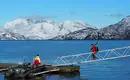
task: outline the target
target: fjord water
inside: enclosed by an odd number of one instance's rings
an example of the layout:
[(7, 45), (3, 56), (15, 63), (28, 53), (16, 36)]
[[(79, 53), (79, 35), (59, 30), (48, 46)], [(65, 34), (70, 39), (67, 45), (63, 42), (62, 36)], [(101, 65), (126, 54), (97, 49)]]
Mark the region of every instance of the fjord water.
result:
[[(48, 62), (53, 61), (59, 56), (75, 54), (82, 53), (90, 52), (91, 44), (97, 42), (94, 40), (74, 40), (66, 41), (68, 40), (58, 41), (49, 40), (41, 41), (10, 41), (6, 40), (8, 41), (0, 41), (0, 62), (17, 63), (21, 61), (23, 61), (23, 57), (26, 56), (26, 59), (27, 57), (28, 61), (32, 61), (36, 54), (39, 54), (43, 62), (44, 60), (45, 64), (48, 60)], [(130, 80), (130, 57), (126, 57), (128, 58), (122, 58), (118, 59), (110, 60), (95, 62), (84, 64), (80, 64), (81, 68), (80, 73), (76, 74), (58, 75), (47, 75), (42, 78), (42, 79), (40, 78), (39, 80), (116, 80), (114, 79), (123, 80)], [(99, 45), (98, 43), (99, 50), (103, 50), (115, 48), (127, 46), (130, 46), (130, 40), (99, 40)], [(0, 80), (4, 80), (4, 76), (2, 75), (0, 75)]]

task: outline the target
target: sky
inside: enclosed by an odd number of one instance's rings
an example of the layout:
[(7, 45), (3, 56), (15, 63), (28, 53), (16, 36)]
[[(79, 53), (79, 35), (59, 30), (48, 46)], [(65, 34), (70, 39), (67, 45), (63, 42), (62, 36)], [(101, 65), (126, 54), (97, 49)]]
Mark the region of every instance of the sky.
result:
[(99, 28), (112, 24), (114, 24), (118, 22), (123, 18), (129, 15), (130, 15), (130, 0), (0, 0), (0, 26), (3, 27), (5, 23), (14, 20), (18, 18), (30, 17), (31, 18), (40, 18), (46, 20), (64, 21), (67, 20), (80, 20), (85, 22), (91, 25), (95, 26)]

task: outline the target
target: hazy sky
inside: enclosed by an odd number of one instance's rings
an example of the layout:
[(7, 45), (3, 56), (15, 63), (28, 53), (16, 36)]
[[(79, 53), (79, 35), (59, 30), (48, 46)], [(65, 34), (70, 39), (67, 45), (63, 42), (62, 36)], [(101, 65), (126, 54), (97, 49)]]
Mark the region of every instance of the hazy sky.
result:
[(86, 22), (91, 25), (94, 25), (98, 27), (102, 27), (107, 25), (115, 23), (119, 21), (124, 17), (130, 15), (130, 0), (0, 0), (0, 26), (3, 26), (6, 22), (11, 21), (17, 18), (28, 16), (41, 18), (49, 20), (63, 21), (66, 20), (81, 20)]

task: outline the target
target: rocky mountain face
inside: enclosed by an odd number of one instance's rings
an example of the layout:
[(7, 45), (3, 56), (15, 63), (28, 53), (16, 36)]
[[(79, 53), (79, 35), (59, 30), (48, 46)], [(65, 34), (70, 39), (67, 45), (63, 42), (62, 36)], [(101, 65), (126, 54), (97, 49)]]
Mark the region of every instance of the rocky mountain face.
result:
[(89, 40), (93, 39), (97, 39), (98, 37), (97, 38), (98, 33), (98, 29), (90, 28), (87, 28), (80, 30), (67, 34), (62, 36), (62, 35), (56, 37), (51, 40), (78, 40), (91, 39)]
[(1, 29), (0, 32), (0, 40), (28, 40), (30, 39), (20, 34), (16, 33), (15, 33)]
[(119, 22), (113, 25), (111, 25), (107, 27), (101, 29), (100, 31), (104, 34), (103, 39), (130, 39), (130, 16), (127, 16), (127, 17), (123, 19)]
[(15, 33), (5, 29), (0, 29), (0, 40), (42, 40), (42, 38), (40, 37), (35, 36), (31, 36), (25, 37), (25, 36), (18, 33)]
[(60, 40), (58, 39), (62, 40), (66, 40), (70, 39), (68, 40), (76, 39), (80, 40), (83, 39), (81, 40), (88, 39), (86, 40), (93, 39), (101, 39), (105, 40), (103, 39), (108, 40), (110, 39), (115, 40), (119, 39), (122, 40), (122, 39), (125, 40), (130, 39), (130, 16), (127, 16), (127, 17), (123, 19), (119, 22), (115, 24), (107, 26), (107, 27), (101, 29), (87, 28), (73, 32), (72, 33), (61, 36), (58, 36), (52, 39), (56, 40)]

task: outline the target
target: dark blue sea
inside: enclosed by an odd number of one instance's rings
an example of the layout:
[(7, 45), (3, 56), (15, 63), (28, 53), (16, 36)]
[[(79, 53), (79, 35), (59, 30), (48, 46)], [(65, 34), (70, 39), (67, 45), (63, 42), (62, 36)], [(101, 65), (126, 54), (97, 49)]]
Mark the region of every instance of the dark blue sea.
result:
[[(0, 62), (3, 63), (19, 63), (23, 61), (23, 57), (27, 57), (27, 61), (32, 61), (34, 56), (35, 58), (36, 54), (39, 54), (41, 58), (41, 60), (45, 63), (50, 63), (50, 62), (55, 60), (58, 56), (73, 55), (71, 54), (85, 53), (90, 52), (91, 44), (96, 43), (96, 40), (81, 40), (59, 41), (48, 40), (42, 41), (10, 41), (6, 40), (8, 41), (0, 41)], [(125, 57), (127, 58), (122, 58), (118, 59), (101, 61), (83, 64), (80, 64), (80, 69), (81, 67), (80, 73), (76, 74), (55, 75), (45, 75), (42, 77), (41, 78), (37, 78), (37, 80), (130, 80), (130, 57)], [(99, 50), (104, 50), (108, 49), (117, 48), (121, 47), (130, 46), (130, 40), (99, 40), (98, 46), (99, 48)], [(4, 80), (4, 77), (1, 73), (0, 78), (0, 80)]]

